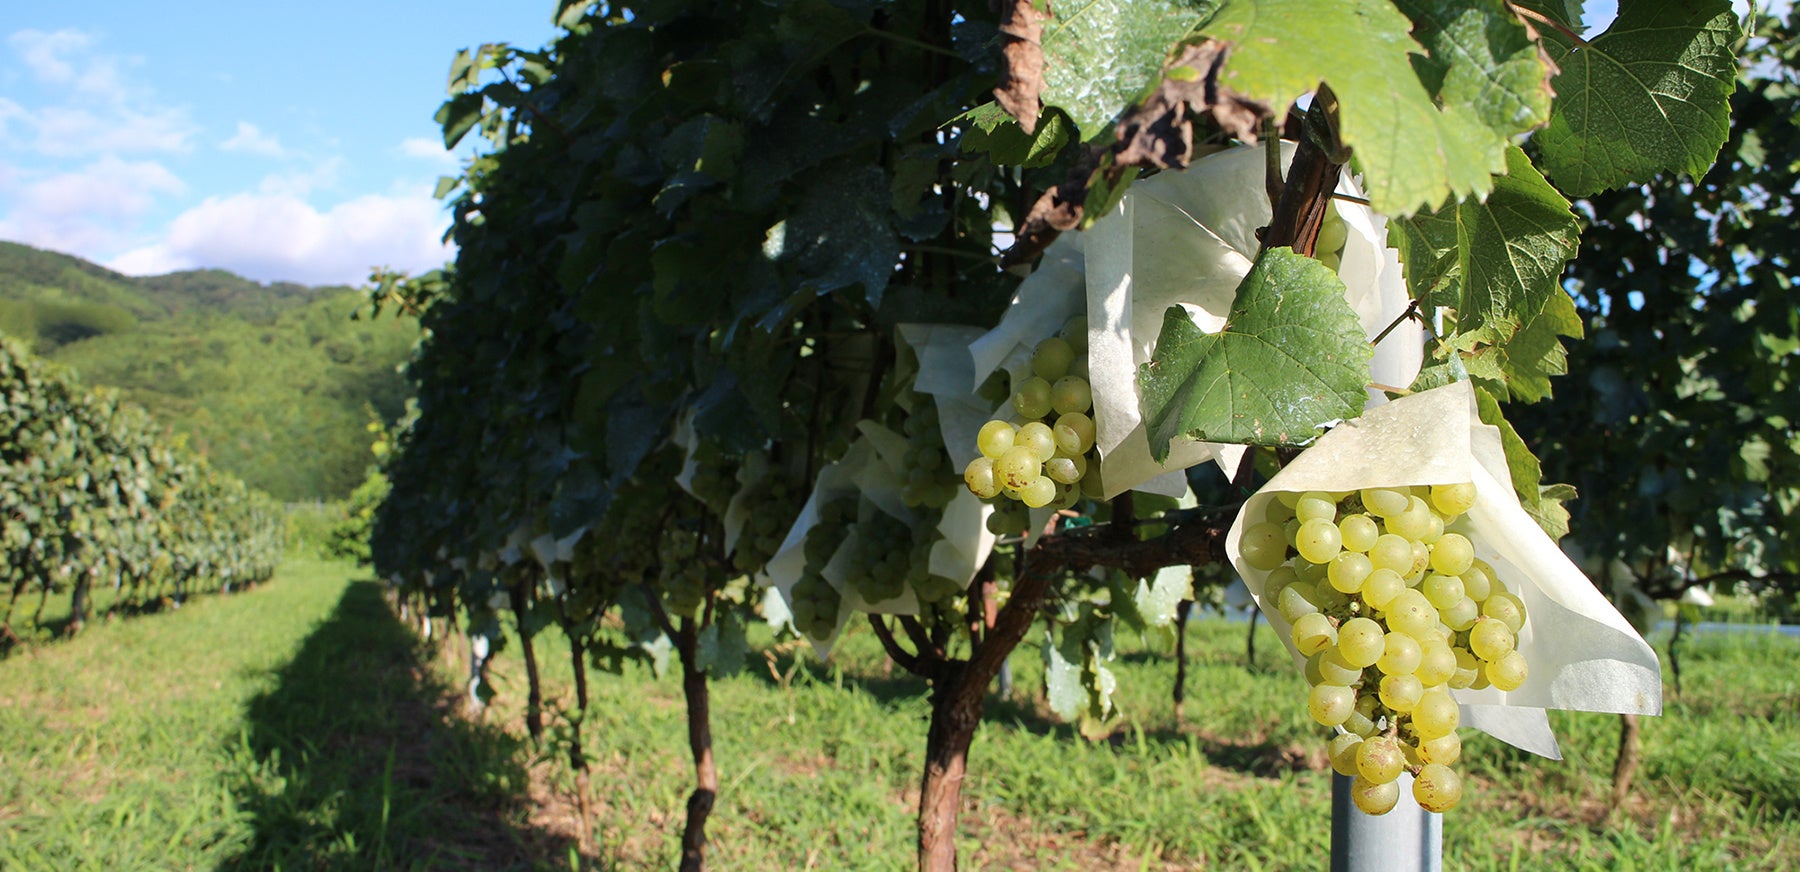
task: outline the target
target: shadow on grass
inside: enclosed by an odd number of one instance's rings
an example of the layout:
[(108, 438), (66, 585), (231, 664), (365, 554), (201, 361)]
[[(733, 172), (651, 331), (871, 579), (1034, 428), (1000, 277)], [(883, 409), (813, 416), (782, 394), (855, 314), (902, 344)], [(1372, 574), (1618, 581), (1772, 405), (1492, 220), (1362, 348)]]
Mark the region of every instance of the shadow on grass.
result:
[(522, 743), (493, 726), (471, 722), (455, 714), (457, 694), (431, 674), (431, 651), (391, 614), (376, 582), (362, 581), (350, 584), (336, 607), (277, 676), (275, 689), (249, 703), (243, 744), (236, 749), (243, 771), (237, 803), (252, 819), (253, 837), (242, 853), (221, 864), (219, 869), (515, 869), (568, 868), (570, 839), (533, 827)]

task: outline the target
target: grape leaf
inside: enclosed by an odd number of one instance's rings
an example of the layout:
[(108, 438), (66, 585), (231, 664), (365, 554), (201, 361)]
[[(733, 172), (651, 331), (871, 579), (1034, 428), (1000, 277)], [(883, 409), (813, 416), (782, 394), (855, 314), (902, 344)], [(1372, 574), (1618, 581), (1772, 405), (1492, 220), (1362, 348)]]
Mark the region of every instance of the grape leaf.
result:
[(1044, 86), (1040, 95), (1046, 105), (1061, 107), (1074, 122), (1082, 142), (1111, 136), (1114, 119), (1142, 96), (1142, 92), (1157, 79), (1168, 50), (1211, 17), (1218, 4), (1215, 0), (1073, 0), (1055, 5), (1056, 18), (1045, 24), (1042, 40), (1045, 59)]
[(701, 629), (696, 639), (696, 667), (715, 679), (727, 678), (742, 670), (749, 648), (744, 625), (734, 612), (724, 610), (717, 621)]
[(1216, 334), (1204, 334), (1181, 307), (1169, 308), (1151, 361), (1139, 368), (1138, 386), (1152, 454), (1159, 462), (1168, 456), (1171, 441), (1178, 437), (1262, 445), (1299, 445), (1311, 441), (1325, 422), (1356, 417), (1364, 406), (1372, 350), (1336, 274), (1317, 261), (1286, 248), (1265, 249), (1242, 282), (1224, 327)]
[(1078, 644), (1072, 652), (1064, 652), (1053, 631), (1046, 633), (1042, 648), (1044, 660), (1046, 701), (1053, 712), (1068, 722), (1076, 719), (1087, 702), (1087, 691), (1082, 682), (1082, 669), (1086, 654)]
[(969, 126), (960, 139), (961, 148), (970, 153), (987, 152), (995, 163), (1029, 168), (1049, 165), (1074, 133), (1063, 112), (1045, 111), (1039, 115), (1037, 128), (1031, 133), (1026, 133), (1017, 121), (996, 103), (985, 103), (956, 117), (952, 122), (967, 122)]
[(1561, 503), (1575, 497), (1575, 488), (1566, 484), (1542, 485), (1541, 464), (1503, 414), (1496, 398), (1485, 387), (1477, 387), (1476, 392), (1479, 420), (1499, 429), (1504, 453), (1515, 491), (1523, 508), (1552, 539), (1559, 539), (1568, 533), (1569, 514)]
[(1536, 136), (1548, 174), (1570, 195), (1584, 196), (1650, 178), (1659, 172), (1679, 171), (1700, 175), (1712, 164), (1728, 133), (1730, 96), (1735, 86), (1737, 69), (1733, 49), (1740, 32), (1728, 0), (1643, 0), (1622, 5), (1619, 15), (1605, 33), (1582, 46), (1550, 27), (1543, 30), (1544, 47), (1561, 71), (1551, 83), (1557, 95), (1549, 127)]
[(1413, 23), (1412, 37), (1428, 49), (1426, 56), (1415, 56), (1414, 68), (1440, 104), (1468, 106), (1497, 136), (1508, 137), (1542, 126), (1548, 121), (1553, 95), (1549, 80), (1553, 69), (1538, 43), (1501, 0), (1396, 0), (1395, 4)]
[(1202, 33), (1235, 44), (1219, 84), (1273, 106), (1286, 106), (1325, 80), (1340, 99), (1339, 136), (1352, 149), (1373, 208), (1387, 215), (1403, 215), (1442, 203), (1448, 196), (1485, 195), (1493, 173), (1504, 170), (1505, 137), (1488, 128), (1476, 106), (1485, 106), (1495, 95), (1474, 94), (1475, 104), (1435, 103), (1413, 66), (1412, 57), (1425, 51), (1409, 34), (1412, 23), (1387, 0), (1346, 0), (1324, 4), (1313, 0), (1228, 0)]

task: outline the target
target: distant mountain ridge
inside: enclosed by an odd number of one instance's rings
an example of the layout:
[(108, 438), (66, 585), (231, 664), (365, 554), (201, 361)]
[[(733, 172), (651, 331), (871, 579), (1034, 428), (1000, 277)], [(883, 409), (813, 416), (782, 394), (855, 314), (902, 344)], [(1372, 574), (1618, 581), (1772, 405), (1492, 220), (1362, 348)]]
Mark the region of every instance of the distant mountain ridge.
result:
[(419, 333), (411, 319), (350, 320), (363, 298), (347, 286), (314, 287), (288, 282), (261, 283), (218, 269), (184, 271), (150, 277), (130, 277), (71, 255), (0, 240), (0, 333), (26, 340), (36, 353), (75, 369), (85, 383), (116, 387), (217, 465), (285, 501), (343, 497), (357, 485), (370, 461), (368, 425), (373, 418), (389, 424), (403, 413), (408, 387), (398, 371)]

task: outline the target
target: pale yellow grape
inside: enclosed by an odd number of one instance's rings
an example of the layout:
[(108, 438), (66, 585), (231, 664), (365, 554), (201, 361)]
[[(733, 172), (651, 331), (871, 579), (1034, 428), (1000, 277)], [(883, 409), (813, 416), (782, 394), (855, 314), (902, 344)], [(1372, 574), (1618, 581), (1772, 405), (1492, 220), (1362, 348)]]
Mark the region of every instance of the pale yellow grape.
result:
[(1460, 714), (1457, 704), (1447, 691), (1440, 687), (1427, 690), (1421, 697), (1411, 713), (1414, 730), (1421, 740), (1430, 740), (1453, 732), (1459, 724)]
[(1472, 561), (1470, 568), (1460, 575), (1464, 583), (1465, 595), (1478, 604), (1488, 599), (1493, 591), (1489, 569), (1485, 567), (1482, 561)]
[(1504, 591), (1493, 593), (1482, 605), (1482, 615), (1498, 619), (1516, 634), (1521, 630), (1526, 617), (1524, 603), (1515, 596)]
[(1426, 687), (1444, 684), (1454, 676), (1458, 665), (1454, 650), (1440, 639), (1419, 640), (1421, 650), (1420, 661), (1414, 673)]
[(1428, 505), (1417, 497), (1410, 497), (1406, 511), (1387, 517), (1387, 528), (1389, 532), (1411, 540), (1418, 540), (1428, 535), (1433, 515)]
[(1084, 354), (1088, 349), (1088, 317), (1084, 314), (1077, 314), (1067, 320), (1057, 335), (1068, 343), (1073, 351), (1079, 355)]
[(1335, 521), (1336, 505), (1330, 494), (1323, 492), (1314, 491), (1303, 493), (1294, 506), (1296, 516), (1304, 522), (1317, 519), (1331, 521)]
[(1415, 675), (1409, 674), (1389, 675), (1382, 678), (1379, 687), (1379, 698), (1383, 704), (1393, 711), (1403, 714), (1412, 711), (1424, 692), (1424, 686)]
[(1458, 803), (1462, 795), (1462, 785), (1460, 776), (1446, 765), (1429, 763), (1421, 768), (1413, 783), (1413, 796), (1420, 807), (1430, 812), (1442, 813), (1453, 809)]
[(1451, 485), (1432, 485), (1430, 491), (1430, 501), (1437, 510), (1446, 516), (1453, 517), (1464, 514), (1472, 507), (1476, 499), (1476, 488), (1471, 482)]
[(1017, 428), (1008, 422), (1000, 420), (990, 420), (981, 427), (977, 437), (977, 446), (982, 455), (991, 459), (997, 459), (1009, 449), (1013, 447)]
[(1041, 377), (1033, 376), (1025, 379), (1017, 386), (1012, 398), (1013, 407), (1019, 416), (1026, 419), (1039, 419), (1052, 412), (1051, 391), (1051, 383)]
[(1426, 575), (1419, 589), (1433, 605), (1441, 611), (1449, 608), (1464, 598), (1464, 589), (1461, 578), (1439, 572)]
[(1060, 378), (1053, 384), (1051, 393), (1052, 407), (1059, 414), (1087, 413), (1092, 407), (1092, 391), (1089, 382), (1083, 377), (1070, 375)]
[(1387, 632), (1383, 638), (1383, 652), (1376, 665), (1386, 675), (1412, 674), (1418, 669), (1422, 656), (1422, 649), (1417, 640), (1410, 636), (1397, 632)]
[(1516, 641), (1514, 634), (1502, 621), (1492, 618), (1478, 620), (1470, 630), (1469, 640), (1470, 650), (1482, 660), (1492, 662), (1514, 650)]
[(1059, 337), (1050, 337), (1038, 343), (1034, 351), (1031, 364), (1034, 375), (1052, 382), (1065, 376), (1075, 357), (1075, 352), (1068, 341)]
[(1344, 722), (1354, 710), (1356, 695), (1349, 687), (1327, 684), (1322, 684), (1312, 688), (1309, 694), (1308, 712), (1315, 721), (1326, 726), (1336, 726)]
[(1356, 766), (1356, 755), (1360, 745), (1364, 741), (1362, 737), (1352, 732), (1348, 732), (1334, 735), (1328, 744), (1328, 754), (1333, 770), (1338, 774), (1346, 776), (1354, 776), (1358, 774)]
[(1406, 767), (1408, 771), (1413, 771), (1422, 766), (1424, 761), (1420, 759), (1417, 747), (1413, 744), (1405, 741), (1401, 741), (1400, 746), (1406, 761)]
[(1410, 494), (1403, 490), (1380, 488), (1359, 490), (1359, 495), (1365, 507), (1373, 515), (1386, 519), (1404, 512), (1408, 507)]
[(1296, 505), (1302, 494), (1300, 492), (1278, 491), (1273, 493), (1275, 499), (1291, 509)]
[(989, 499), (999, 495), (1002, 486), (995, 476), (993, 459), (985, 456), (980, 456), (971, 461), (965, 469), (964, 479), (968, 489), (981, 499)]
[(1443, 736), (1421, 742), (1418, 751), (1420, 759), (1427, 763), (1436, 763), (1448, 766), (1453, 765), (1460, 759), (1461, 751), (1460, 738), (1454, 731)]
[(1362, 667), (1355, 666), (1344, 659), (1338, 645), (1326, 648), (1315, 654), (1309, 662), (1313, 663), (1322, 683), (1351, 686), (1362, 677)]
[[(1374, 735), (1377, 731), (1377, 725), (1367, 714), (1359, 709), (1353, 712), (1340, 727), (1348, 732), (1364, 738)], [(1360, 706), (1362, 697), (1358, 697)]]
[(1072, 485), (1078, 483), (1086, 469), (1086, 458), (1079, 456), (1070, 457), (1059, 454), (1044, 463), (1044, 474), (1059, 484)]
[(1337, 215), (1335, 208), (1329, 208), (1321, 224), (1315, 242), (1315, 252), (1321, 255), (1340, 253), (1347, 241), (1348, 227), (1341, 217)]
[(1366, 554), (1378, 539), (1380, 532), (1378, 524), (1366, 514), (1359, 513), (1346, 516), (1338, 522), (1342, 547), (1348, 551)]
[(1418, 541), (1425, 545), (1433, 545), (1445, 534), (1446, 530), (1444, 522), (1435, 512), (1431, 512), (1427, 524), (1426, 532), (1418, 537)]
[(1056, 482), (1045, 476), (1041, 476), (1019, 489), (1020, 499), (1029, 508), (1039, 508), (1050, 504), (1057, 496)]
[(1002, 486), (1014, 490), (1019, 490), (1042, 477), (1040, 459), (1034, 450), (1025, 446), (1015, 445), (994, 461), (994, 475)]
[(1513, 650), (1484, 666), (1484, 673), (1495, 688), (1504, 691), (1514, 691), (1523, 684), (1528, 675), (1528, 665), (1526, 659), (1520, 651)]
[(1267, 571), (1275, 569), (1286, 560), (1287, 544), (1285, 534), (1280, 526), (1272, 523), (1265, 522), (1248, 527), (1243, 533), (1239, 543), (1239, 554), (1251, 568)]
[(1465, 536), (1454, 532), (1443, 533), (1431, 547), (1430, 565), (1433, 570), (1446, 575), (1460, 576), (1472, 566), (1474, 559), (1473, 546)]
[(1490, 680), (1488, 677), (1486, 667), (1489, 664), (1483, 663), (1477, 668), (1468, 689), (1476, 691), (1487, 689), (1491, 686)]
[(1457, 661), (1456, 673), (1448, 680), (1447, 685), (1455, 689), (1464, 689), (1470, 687), (1476, 680), (1480, 667), (1480, 661), (1474, 654), (1463, 648), (1452, 648)]
[(1056, 443), (1051, 429), (1042, 422), (1034, 421), (1022, 425), (1015, 435), (1014, 447), (1024, 446), (1030, 449), (1040, 463), (1047, 461), (1056, 455)]
[(1354, 805), (1359, 811), (1372, 816), (1384, 815), (1393, 809), (1397, 803), (1399, 795), (1399, 784), (1391, 780), (1385, 783), (1377, 783), (1359, 775), (1352, 780), (1351, 795)]
[(1394, 781), (1404, 767), (1404, 756), (1396, 740), (1387, 736), (1378, 736), (1364, 741), (1358, 750), (1357, 766), (1360, 776), (1371, 782), (1383, 784)]
[(1281, 591), (1277, 600), (1277, 610), (1285, 620), (1292, 624), (1305, 615), (1319, 613), (1319, 608), (1310, 599), (1303, 590), (1308, 584), (1302, 581), (1287, 586)]
[(1412, 571), (1414, 560), (1413, 550), (1410, 542), (1403, 537), (1389, 533), (1379, 536), (1368, 552), (1372, 565), (1376, 570), (1387, 569), (1403, 577)]
[(1384, 614), (1389, 628), (1412, 636), (1416, 639), (1422, 639), (1438, 625), (1438, 613), (1424, 595), (1416, 590), (1408, 589), (1400, 592), (1389, 602)]
[(1413, 553), (1413, 562), (1411, 570), (1402, 574), (1410, 586), (1416, 586), (1422, 579), (1429, 566), (1429, 548), (1424, 542), (1417, 540), (1409, 540), (1411, 549)]
[(1058, 449), (1062, 453), (1072, 455), (1084, 454), (1093, 448), (1096, 433), (1095, 424), (1089, 416), (1080, 412), (1073, 412), (1060, 415), (1057, 419), (1053, 431)]
[(1328, 617), (1318, 612), (1301, 615), (1293, 624), (1291, 636), (1296, 647), (1303, 656), (1309, 656), (1328, 647), (1337, 641), (1337, 630)]
[(1302, 523), (1295, 537), (1295, 550), (1306, 560), (1315, 564), (1327, 564), (1341, 549), (1341, 537), (1335, 524), (1327, 520), (1313, 520)]
[(1373, 568), (1371, 563), (1365, 555), (1351, 551), (1345, 551), (1339, 553), (1328, 566), (1328, 578), (1331, 585), (1341, 592), (1348, 594), (1357, 593), (1362, 587), (1364, 582), (1371, 573)]
[(1452, 630), (1460, 632), (1470, 629), (1479, 616), (1479, 608), (1475, 601), (1465, 596), (1449, 607), (1440, 611), (1440, 620)]
[(1385, 609), (1395, 595), (1406, 589), (1405, 583), (1400, 576), (1388, 569), (1376, 569), (1365, 579), (1360, 594), (1368, 605), (1378, 610)]
[(1368, 617), (1355, 617), (1343, 623), (1338, 629), (1337, 636), (1338, 649), (1346, 662), (1360, 669), (1376, 664), (1385, 650), (1385, 633), (1378, 623)]

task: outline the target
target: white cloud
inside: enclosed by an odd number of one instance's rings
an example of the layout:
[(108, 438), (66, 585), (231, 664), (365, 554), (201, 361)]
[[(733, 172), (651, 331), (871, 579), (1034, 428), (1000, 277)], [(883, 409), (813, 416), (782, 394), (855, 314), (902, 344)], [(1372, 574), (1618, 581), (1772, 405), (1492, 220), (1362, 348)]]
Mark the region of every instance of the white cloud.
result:
[(309, 169), (269, 175), (262, 179), (258, 187), (260, 193), (266, 195), (283, 195), (303, 199), (320, 190), (328, 190), (338, 187), (345, 162), (343, 157), (335, 156), (319, 162)]
[(285, 280), (313, 284), (343, 283), (355, 285), (366, 280), (371, 267), (384, 266), (416, 272), (441, 266), (454, 252), (439, 240), (448, 221), (437, 202), (424, 193), (397, 195), (369, 195), (342, 202), (322, 212), (294, 196), (282, 194), (243, 194), (209, 198), (176, 218), (162, 242), (125, 253), (108, 264), (124, 273), (143, 274), (203, 266), (226, 269), (260, 281)]
[(425, 137), (411, 137), (402, 141), (397, 150), (401, 155), (429, 162), (444, 170), (453, 170), (458, 168), (460, 164), (456, 155), (443, 147), (441, 139)]
[(258, 126), (245, 121), (238, 121), (235, 134), (218, 145), (223, 151), (246, 153), (270, 157), (283, 157), (287, 152), (274, 136), (263, 132)]
[(26, 147), (51, 157), (82, 157), (136, 153), (186, 151), (196, 128), (185, 109), (160, 104), (150, 92), (120, 73), (121, 58), (98, 51), (93, 37), (76, 30), (41, 31), (25, 30), (11, 34), (6, 43), (16, 51), (24, 69), (46, 87), (39, 89), (42, 101), (30, 106), (11, 101), (0, 107), (0, 138), (13, 147)]
[(0, 215), (0, 237), (59, 251), (82, 253), (116, 246), (122, 243), (125, 229), (152, 208), (158, 196), (183, 194), (187, 186), (170, 171), (155, 161), (126, 161), (110, 155), (77, 170), (34, 176), (14, 166), (0, 167), (0, 201), (7, 204), (5, 213)]
[(7, 41), (20, 55), (39, 81), (71, 87), (79, 92), (108, 96), (120, 93), (123, 89), (118, 71), (118, 58), (93, 53), (94, 41), (90, 35), (73, 29), (63, 29), (51, 32), (29, 29), (15, 32)]

